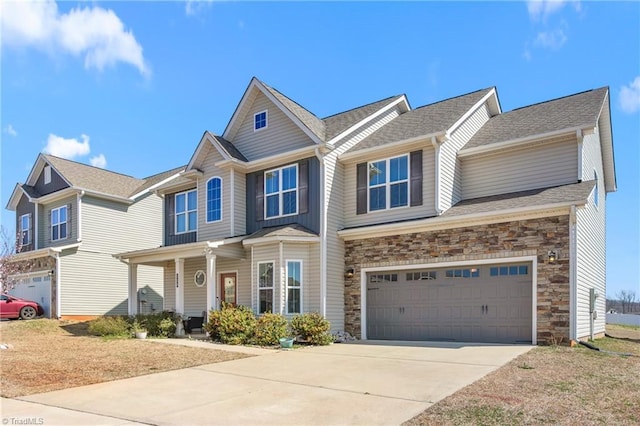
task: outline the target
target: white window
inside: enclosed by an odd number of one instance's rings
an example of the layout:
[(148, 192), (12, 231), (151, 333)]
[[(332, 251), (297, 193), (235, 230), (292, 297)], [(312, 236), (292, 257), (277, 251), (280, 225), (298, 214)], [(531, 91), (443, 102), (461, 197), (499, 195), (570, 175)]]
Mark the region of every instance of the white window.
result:
[(207, 222), (216, 222), (222, 220), (222, 179), (219, 177), (213, 177), (207, 181)]
[(265, 172), (264, 183), (265, 187), (264, 189), (265, 197), (264, 201), (265, 205), (266, 218), (294, 215), (298, 213), (298, 165), (293, 165), (272, 170)]
[(31, 240), (30, 230), (31, 226), (31, 214), (25, 214), (20, 217), (20, 244), (23, 246), (30, 244)]
[(297, 314), (302, 312), (302, 293), (301, 295), (302, 287), (302, 261), (296, 260), (287, 261), (287, 274), (286, 281), (287, 285), (286, 294), (286, 307), (287, 305), (286, 314)]
[(259, 129), (267, 128), (268, 123), (267, 120), (267, 110), (254, 114), (254, 131), (261, 130)]
[(197, 227), (197, 190), (190, 190), (175, 195), (175, 233), (178, 234), (189, 232), (196, 231)]
[(404, 207), (409, 205), (409, 179), (408, 166), (409, 164), (408, 155), (396, 157), (368, 163), (369, 211), (383, 210), (400, 207)]
[(51, 181), (51, 167), (48, 165), (47, 164), (44, 168), (44, 184), (49, 184)]
[(55, 241), (67, 238), (67, 206), (64, 206), (51, 210), (51, 240)]
[(260, 314), (268, 312), (273, 312), (274, 288), (274, 275), (273, 277), (274, 266), (274, 262), (258, 262), (258, 293), (259, 302), (258, 313)]

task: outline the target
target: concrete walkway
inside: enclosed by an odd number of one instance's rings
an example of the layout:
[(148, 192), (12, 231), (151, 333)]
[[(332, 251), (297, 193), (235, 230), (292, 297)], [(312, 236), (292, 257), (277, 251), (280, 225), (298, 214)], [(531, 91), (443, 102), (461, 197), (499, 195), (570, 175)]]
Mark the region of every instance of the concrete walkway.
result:
[[(260, 355), (248, 358), (29, 396), (2, 402), (2, 418), (41, 417), (46, 425), (73, 424), (73, 419), (88, 416), (75, 424), (100, 425), (146, 424), (173, 425), (316, 424), (320, 425), (357, 424), (367, 425), (399, 424), (421, 412), (439, 400), (475, 381), (531, 348), (527, 346), (391, 342), (368, 342), (353, 344), (336, 344), (329, 346), (286, 351), (267, 350)], [(216, 346), (205, 342), (193, 342), (185, 344), (202, 344)]]

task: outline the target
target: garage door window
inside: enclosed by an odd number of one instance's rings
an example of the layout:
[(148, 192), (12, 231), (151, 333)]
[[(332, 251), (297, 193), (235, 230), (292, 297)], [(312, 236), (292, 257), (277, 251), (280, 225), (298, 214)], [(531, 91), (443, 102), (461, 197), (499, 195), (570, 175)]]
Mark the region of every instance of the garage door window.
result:
[(528, 275), (528, 265), (502, 265), (498, 266), (490, 267), (490, 276), (511, 276), (524, 275)]
[(446, 270), (445, 276), (448, 278), (477, 278), (480, 276), (479, 269), (475, 268), (466, 268), (464, 269), (452, 269)]
[(370, 275), (370, 282), (372, 283), (389, 282), (397, 282), (398, 278), (397, 274), (393, 273), (395, 274), (378, 274)]
[(435, 271), (424, 271), (422, 272), (410, 272), (406, 274), (406, 279), (407, 281), (428, 280), (435, 280), (437, 276)]

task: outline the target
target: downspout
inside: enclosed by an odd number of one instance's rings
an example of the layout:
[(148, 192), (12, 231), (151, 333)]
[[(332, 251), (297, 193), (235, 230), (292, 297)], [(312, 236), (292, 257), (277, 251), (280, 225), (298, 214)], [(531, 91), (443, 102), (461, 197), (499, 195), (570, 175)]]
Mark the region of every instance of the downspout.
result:
[(254, 314), (257, 314), (258, 311), (255, 296), (255, 286), (257, 286), (257, 278), (254, 287), (254, 278), (256, 278), (255, 274), (254, 257), (254, 247), (255, 246), (251, 245), (251, 277), (250, 281), (251, 285), (251, 304)]
[(320, 167), (320, 181), (321, 185), (320, 192), (320, 204), (321, 208), (320, 223), (320, 305), (320, 314), (326, 318), (327, 311), (326, 307), (327, 291), (326, 275), (327, 261), (327, 252), (326, 248), (327, 240), (327, 215), (328, 209), (325, 203), (325, 188), (326, 184), (325, 179), (325, 169), (324, 158), (320, 152), (320, 148), (316, 148), (314, 152), (319, 161)]
[(570, 257), (570, 267), (569, 271), (570, 289), (570, 340), (577, 340), (577, 316), (578, 312), (577, 305), (577, 247), (576, 206), (572, 204), (570, 212), (570, 245), (569, 249)]
[(281, 239), (279, 242), (279, 274), (278, 278), (279, 282), (279, 313), (282, 315), (284, 311), (283, 307), (284, 293), (284, 244)]
[(235, 172), (233, 166), (230, 170), (230, 180), (229, 184), (230, 192), (230, 207), (229, 211), (230, 219), (230, 235), (231, 237), (235, 236)]
[(435, 211), (438, 216), (442, 214), (440, 199), (440, 145), (437, 140), (436, 136), (432, 136), (431, 141), (434, 148), (434, 156), (435, 162), (434, 166), (435, 172), (435, 195), (434, 200), (435, 206)]
[(578, 173), (577, 179), (578, 183), (582, 181), (583, 169), (582, 171), (583, 165), (583, 139), (584, 135), (582, 130), (576, 130), (577, 144), (577, 175)]
[(56, 315), (59, 320), (62, 317), (61, 312), (61, 258), (59, 252), (54, 252), (54, 258), (56, 262), (55, 274), (56, 286)]

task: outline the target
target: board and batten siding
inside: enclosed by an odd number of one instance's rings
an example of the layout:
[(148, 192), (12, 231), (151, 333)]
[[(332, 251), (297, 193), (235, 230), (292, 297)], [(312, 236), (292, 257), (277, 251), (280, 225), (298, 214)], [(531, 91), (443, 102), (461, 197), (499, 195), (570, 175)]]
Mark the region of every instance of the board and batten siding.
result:
[[(345, 267), (344, 258), (345, 252), (344, 241), (337, 236), (337, 231), (344, 228), (345, 200), (345, 172), (346, 166), (338, 161), (338, 156), (346, 152), (358, 143), (400, 115), (397, 105), (375, 118), (363, 124), (341, 140), (336, 142), (335, 148), (324, 157), (325, 177), (324, 192), (325, 196), (324, 201), (326, 212), (326, 272), (326, 318), (331, 322), (331, 332), (344, 331), (344, 271)], [(317, 277), (320, 277), (321, 258), (319, 246), (311, 248), (310, 257), (319, 259)], [(320, 312), (320, 288), (318, 288), (318, 302), (317, 311)], [(353, 191), (354, 213), (355, 211), (355, 186), (349, 190)]]
[[(230, 234), (231, 215), (233, 214), (230, 207), (231, 191), (229, 175), (229, 170), (223, 170), (215, 166), (215, 163), (223, 159), (217, 150), (208, 144), (206, 153), (200, 169), (203, 171), (203, 177), (198, 179), (197, 186), (198, 208), (198, 226), (197, 237), (198, 241), (205, 241), (220, 240), (233, 235)], [(212, 177), (219, 177), (222, 181), (222, 213), (220, 221), (211, 222), (207, 222), (207, 184)]]
[(490, 113), (487, 105), (485, 102), (456, 129), (451, 133), (451, 137), (440, 146), (440, 205), (436, 207), (444, 211), (454, 205), (462, 199), (462, 187), (460, 161), (456, 154), (470, 139), (490, 118)]
[[(78, 214), (77, 197), (75, 195), (50, 203), (45, 206), (45, 217), (39, 217), (38, 220), (44, 222), (44, 247), (52, 247), (68, 245), (77, 242), (78, 238)], [(52, 241), (51, 228), (51, 210), (67, 205), (68, 209), (67, 214), (67, 238)]]
[[(606, 241), (605, 228), (606, 218), (605, 207), (606, 199), (599, 132), (594, 133), (583, 138), (582, 177), (584, 181), (594, 180), (594, 170), (597, 174), (599, 182), (590, 195), (587, 205), (583, 208), (579, 208), (576, 213), (577, 261), (577, 286), (576, 301), (577, 305), (576, 338), (584, 338), (589, 336), (590, 331), (589, 292), (592, 287), (599, 296), (596, 300), (597, 318), (594, 322), (594, 334), (605, 332), (606, 288)], [(595, 190), (598, 190), (598, 206), (595, 205)]]
[[(161, 221), (161, 199), (153, 194), (147, 194), (131, 205), (85, 195), (81, 200), (82, 243), (75, 253), (63, 257), (60, 286), (62, 295), (61, 302), (61, 315), (110, 315), (127, 313), (128, 287), (128, 266), (113, 257), (115, 253), (159, 246), (162, 240)], [(145, 288), (147, 294), (144, 309), (149, 313), (152, 303), (157, 311), (162, 309), (163, 287), (162, 268), (140, 265), (138, 269), (138, 289)]]
[(402, 207), (380, 210), (358, 215), (356, 191), (357, 185), (357, 163), (345, 164), (345, 172), (343, 198), (344, 196), (344, 226), (349, 227), (378, 224), (402, 220), (432, 216), (436, 214), (434, 209), (435, 187), (435, 151), (430, 141), (417, 145), (395, 147), (376, 154), (368, 154), (358, 159), (358, 163), (378, 160), (410, 153), (419, 149), (422, 149), (422, 205)]
[(548, 143), (542, 143), (518, 149), (510, 150), (464, 158), (461, 163), (462, 177), (463, 199), (471, 199), (481, 197), (568, 184), (577, 182), (578, 170), (577, 147), (576, 138), (573, 136)]
[[(291, 151), (308, 146), (314, 145), (313, 141), (273, 103), (263, 93), (258, 93), (254, 98), (232, 142), (241, 153), (250, 161)], [(267, 127), (254, 131), (254, 114), (267, 110)]]

